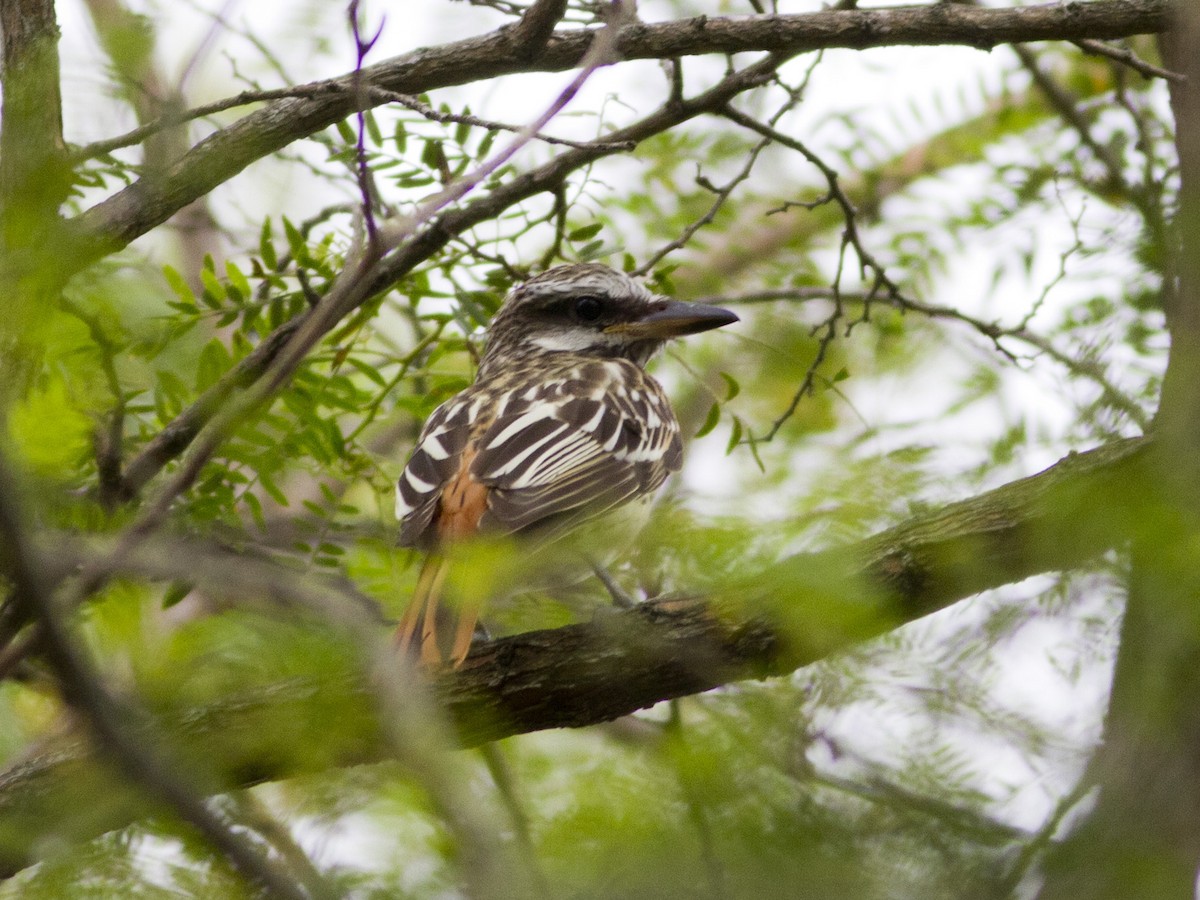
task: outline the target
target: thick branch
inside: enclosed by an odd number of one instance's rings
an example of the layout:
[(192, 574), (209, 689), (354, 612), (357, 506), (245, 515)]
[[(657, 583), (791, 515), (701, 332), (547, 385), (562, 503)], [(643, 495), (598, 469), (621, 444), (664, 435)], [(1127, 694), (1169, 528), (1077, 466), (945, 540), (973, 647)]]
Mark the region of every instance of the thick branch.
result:
[[(914, 519), (860, 543), (833, 551), (796, 555), (748, 586), (738, 601), (662, 600), (582, 624), (499, 639), (476, 647), (463, 669), (435, 685), (444, 706), (458, 725), (463, 747), (539, 729), (584, 726), (614, 719), (664, 700), (709, 690), (740, 679), (780, 675), (980, 591), (1047, 571), (1073, 568), (1126, 540), (1139, 499), (1139, 473), (1149, 439), (1132, 439), (1070, 456), (1045, 472)], [(324, 768), (381, 760), (391, 752), (374, 711), (371, 692), (349, 673), (345, 679), (296, 679), (224, 699), (205, 708), (162, 708), (159, 724), (221, 772), (229, 789)], [(83, 742), (62, 741), (40, 751), (0, 776), (0, 871), (12, 872), (34, 861), (43, 847), (65, 840), (83, 840), (130, 822), (142, 812), (124, 787), (108, 778)], [(337, 720), (338, 728), (312, 730), (311, 721)], [(825, 621), (832, 610), (836, 621), (856, 623), (838, 630)]]
[[(1163, 30), (1165, 26), (1166, 0), (1108, 0), (1101, 2), (988, 10), (952, 4), (882, 10), (829, 10), (805, 15), (720, 18), (701, 17), (660, 24), (629, 24), (620, 30), (616, 48), (621, 59), (667, 59), (700, 54), (769, 51), (784, 57), (830, 48), (864, 49), (881, 46), (957, 44), (987, 49), (1002, 43), (1047, 40), (1110, 39)], [(358, 100), (353, 73), (307, 86), (304, 95), (275, 101), (205, 139), (160, 177), (145, 177), (80, 216), (73, 235), (80, 244), (69, 258), (76, 270), (142, 235), (203, 194), (237, 174), (251, 163), (354, 113)], [(595, 33), (588, 31), (558, 31), (532, 56), (527, 42), (513, 40), (511, 27), (487, 35), (416, 51), (363, 70), (359, 84), (409, 94), (521, 72), (566, 70), (579, 64)]]
[(59, 34), (52, 0), (12, 0), (0, 4), (0, 30), (2, 34), (2, 57), (0, 67), (3, 85), (3, 127), (0, 131), (0, 219), (7, 247), (17, 250), (40, 238), (65, 197), (68, 185), (62, 160), (63, 145), (57, 44)]
[(1175, 5), (1175, 28), (1162, 39), (1164, 64), (1186, 76), (1186, 82), (1170, 84), (1180, 171), (1180, 195), (1170, 264), (1165, 282), (1167, 323), (1171, 344), (1155, 426), (1155, 448), (1146, 460), (1148, 512), (1133, 543), (1130, 582), (1104, 733), (1088, 772), (1088, 781), (1099, 787), (1098, 799), (1085, 820), (1050, 853), (1040, 897), (1046, 900), (1080, 897), (1114, 900), (1130, 896), (1131, 889), (1148, 897), (1195, 897), (1197, 864), (1200, 859), (1200, 754), (1200, 709), (1195, 701), (1200, 689), (1200, 578), (1196, 550), (1200, 537), (1200, 366), (1200, 59), (1200, 7), (1189, 1)]

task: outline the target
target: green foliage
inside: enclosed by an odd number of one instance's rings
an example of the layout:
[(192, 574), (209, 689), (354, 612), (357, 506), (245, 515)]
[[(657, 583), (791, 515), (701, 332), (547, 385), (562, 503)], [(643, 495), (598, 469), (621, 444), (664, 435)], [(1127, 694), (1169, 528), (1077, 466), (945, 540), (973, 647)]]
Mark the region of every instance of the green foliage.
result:
[[(187, 715), (313, 684), (194, 764), (193, 787), (205, 791), (204, 773), (268, 760), (244, 780), (313, 772), (260, 793), (331, 879), (357, 896), (441, 896), (458, 892), (465, 850), (420, 776), (396, 766), (348, 767), (379, 752), (378, 712), (364, 697), (363, 651), (332, 624), (288, 601), (287, 578), (343, 588), (379, 616), (396, 616), (414, 587), (420, 557), (395, 548), (392, 486), (423, 420), (471, 381), (486, 327), (507, 290), (531, 271), (561, 261), (599, 259), (631, 272), (650, 259), (649, 286), (684, 297), (719, 294), (745, 317), (737, 332), (701, 337), (657, 363), (698, 461), (611, 562), (612, 575), (635, 595), (702, 594), (770, 616), (815, 654), (882, 631), (895, 621), (868, 593), (851, 603), (794, 554), (857, 542), (928, 507), (1025, 471), (1027, 459), (1135, 431), (1158, 390), (1163, 350), (1160, 285), (1177, 185), (1160, 94), (1072, 51), (1045, 54), (1120, 167), (1116, 173), (1056, 117), (1016, 68), (928, 109), (895, 110), (890, 122), (844, 110), (811, 124), (777, 82), (738, 98), (785, 134), (809, 134), (857, 212), (855, 238), (822, 173), (776, 145), (728, 198), (718, 190), (745, 167), (759, 136), (710, 117), (652, 136), (624, 158), (571, 171), (555, 196), (538, 193), (446, 241), (336, 324), (281, 386), (226, 434), (169, 508), (165, 530), (238, 561), (277, 565), (277, 589), (213, 588), (186, 558), (157, 558), (88, 599), (78, 626), (106, 678), (153, 713), (169, 747), (190, 747)], [(1016, 851), (1037, 839), (1004, 820), (1002, 791), (970, 751), (999, 737), (1032, 768), (1054, 754), (1048, 728), (989, 695), (997, 656), (1034, 626), (1001, 599), (972, 619), (972, 643), (939, 648), (907, 628), (797, 676), (715, 692), (611, 726), (504, 741), (515, 793), (500, 840), (541, 872), (553, 897), (982, 897), (1013, 880)], [(262, 348), (318, 310), (358, 246), (361, 138), (378, 221), (412, 214), (427, 197), (464, 179), (510, 137), (475, 116), (457, 93), (367, 110), (361, 137), (353, 116), (314, 136), (302, 156), (273, 159), (320, 186), (321, 208), (289, 207), (231, 232), (225, 258), (131, 249), (89, 268), (5, 342), (4, 442), (19, 464), (38, 526), (64, 533), (63, 565), (73, 577), (101, 541), (129, 525), (191, 458), (183, 447), (129, 497), (106, 483), (112, 458), (127, 472), (196, 409), (224, 410), (248, 392)], [(0, 896), (62, 897), (83, 882), (98, 896), (254, 896), (245, 881), (193, 834), (142, 801), (138, 824), (65, 851), (0, 890)], [(603, 613), (608, 594), (567, 567), (496, 602), (488, 621), (499, 633), (556, 626)], [(0, 753), (11, 763), (53, 724), (60, 707), (34, 667), (0, 689)], [(69, 212), (140, 177), (125, 155), (98, 153), (75, 167)], [(844, 750), (834, 720), (867, 710), (930, 738)], [(555, 147), (536, 144), (483, 179), (466, 203), (552, 157)], [(506, 546), (481, 551), (464, 594), (525, 562)], [(464, 790), (482, 806), (505, 806), (493, 772), (472, 754)], [(381, 844), (370, 863), (321, 843), (345, 828)], [(1064, 619), (1084, 605), (1062, 581), (1044, 590)], [(1028, 409), (1017, 387), (1030, 371), (1055, 408)], [(1097, 634), (1090, 619), (1075, 634), (1078, 668)], [(595, 117), (601, 136), (623, 117), (604, 108)], [(782, 78), (796, 90), (808, 76), (786, 67)], [(655, 258), (695, 227), (681, 249)], [(107, 781), (88, 799), (104, 807)]]

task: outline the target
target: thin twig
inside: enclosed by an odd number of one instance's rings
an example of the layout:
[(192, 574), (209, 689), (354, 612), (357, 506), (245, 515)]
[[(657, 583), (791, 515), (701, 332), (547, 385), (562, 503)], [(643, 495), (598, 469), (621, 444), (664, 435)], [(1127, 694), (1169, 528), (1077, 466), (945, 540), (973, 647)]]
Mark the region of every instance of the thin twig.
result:
[(40, 630), (40, 646), (59, 678), (65, 700), (82, 714), (100, 744), (131, 782), (167, 804), (181, 819), (196, 828), (207, 841), (249, 879), (261, 885), (274, 896), (291, 900), (307, 900), (308, 894), (290, 876), (229, 827), (227, 823), (206, 806), (189, 784), (176, 774), (183, 769), (169, 763), (148, 725), (144, 714), (110, 692), (66, 626), (44, 578), (44, 567), (30, 541), (16, 482), (5, 457), (0, 452), (0, 569), (13, 585), (15, 600)]
[(916, 312), (930, 317), (955, 319), (969, 325), (981, 334), (989, 338), (999, 351), (1012, 358), (1012, 354), (999, 342), (1006, 338), (1013, 338), (1036, 348), (1062, 365), (1073, 374), (1091, 380), (1101, 388), (1103, 401), (1124, 413), (1144, 432), (1150, 427), (1149, 416), (1140, 406), (1112, 383), (1099, 364), (1070, 356), (1057, 348), (1046, 338), (1026, 328), (1005, 328), (995, 323), (989, 323), (952, 308), (922, 303), (906, 298), (898, 298), (894, 301), (899, 308)]
[(356, 50), (356, 62), (351, 78), (352, 89), (358, 100), (356, 113), (357, 137), (355, 150), (356, 174), (361, 196), (361, 210), (366, 229), (368, 245), (374, 247), (378, 240), (378, 230), (374, 214), (375, 198), (366, 149), (366, 100), (362, 77), (363, 67), (366, 57), (382, 35), (386, 17), (381, 19), (378, 29), (370, 39), (364, 40), (360, 30), (359, 15), (360, 0), (349, 0), (348, 16)]
[(95, 438), (95, 450), (100, 504), (110, 510), (124, 499), (122, 466), (125, 414), (125, 397), (115, 365), (115, 359), (122, 347), (108, 336), (98, 318), (63, 296), (59, 303), (63, 309), (83, 322), (99, 352), (101, 365), (109, 390), (113, 396), (114, 405), (106, 426), (97, 428)]
[(1076, 133), (1082, 142), (1096, 157), (1104, 167), (1111, 185), (1126, 194), (1130, 194), (1129, 186), (1125, 180), (1123, 160), (1108, 143), (1103, 143), (1094, 136), (1091, 124), (1080, 109), (1075, 97), (1053, 79), (1039, 64), (1037, 54), (1027, 46), (1018, 44), (1013, 46), (1012, 50), (1050, 104)]
[(533, 885), (539, 897), (547, 898), (552, 895), (544, 873), (538, 864), (536, 850), (527, 814), (516, 789), (515, 777), (499, 743), (491, 742), (480, 746), (480, 751), (498, 794), (511, 822), (522, 852), (522, 858), (526, 861)]
[(173, 112), (159, 117), (127, 132), (110, 138), (70, 148), (67, 154), (67, 160), (73, 164), (107, 154), (122, 148), (136, 145), (164, 130), (240, 106), (293, 98), (309, 99), (332, 94), (346, 94), (350, 89), (343, 83), (332, 80), (278, 89), (243, 91), (236, 95), (179, 112)]
[[(486, 196), (458, 210), (444, 214), (382, 261), (370, 290), (382, 291), (456, 236), (464, 233), (480, 222), (494, 217), (508, 208), (542, 192), (559, 192), (568, 175), (615, 151), (611, 148), (629, 141), (637, 143), (688, 120), (720, 108), (736, 95), (764, 83), (786, 58), (772, 55), (732, 73), (695, 98), (671, 103), (611, 135), (612, 140), (568, 151), (517, 178), (491, 189)], [(261, 340), (257, 347), (159, 432), (126, 466), (126, 489), (133, 497), (167, 465), (187, 450), (237, 390), (260, 380), (299, 330), (308, 326), (315, 309), (285, 323)]]
[(1187, 80), (1184, 75), (1154, 65), (1143, 60), (1127, 48), (1117, 47), (1099, 40), (1081, 39), (1072, 42), (1089, 54), (1102, 56), (1119, 62), (1149, 79), (1158, 78), (1177, 84), (1184, 84)]
[(770, 139), (762, 138), (750, 151), (741, 169), (723, 186), (718, 187), (704, 177), (698, 163), (695, 180), (698, 185), (715, 195), (713, 201), (704, 213), (685, 227), (678, 236), (653, 253), (639, 266), (629, 274), (640, 277), (650, 271), (671, 253), (687, 245), (698, 231), (711, 223), (724, 206), (735, 189), (749, 178), (760, 155), (771, 143)]
[(334, 900), (345, 896), (346, 892), (339, 889), (323, 875), (289, 830), (271, 811), (252, 789), (228, 795), (228, 802), (233, 806), (235, 819), (241, 824), (252, 829), (264, 839), (286, 863), (314, 900)]
[(715, 900), (720, 900), (728, 896), (725, 873), (716, 849), (716, 843), (702, 797), (692, 773), (688, 768), (688, 746), (684, 735), (680, 700), (674, 699), (669, 703), (670, 714), (665, 731), (668, 738), (676, 744), (676, 775), (688, 812), (688, 818), (697, 834), (701, 859), (705, 869), (710, 896)]
[(1009, 897), (1014, 895), (1030, 869), (1040, 857), (1049, 851), (1064, 821), (1096, 787), (1092, 779), (1086, 775), (1081, 777), (1071, 790), (1058, 801), (1054, 810), (1034, 837), (1021, 843), (1021, 848), (1005, 876), (997, 886), (996, 897)]
[[(444, 124), (464, 124), (490, 131), (503, 131), (520, 133), (524, 127), (492, 120), (483, 119), (474, 115), (441, 111), (415, 97), (378, 87), (367, 86), (366, 91), (375, 100), (397, 103), (417, 113), (429, 120)], [(538, 132), (532, 135), (533, 139), (546, 144), (566, 146), (574, 148), (594, 148), (600, 141), (575, 141)], [(618, 142), (610, 145), (613, 150), (631, 150), (635, 146), (630, 142)]]
[(825, 320), (813, 327), (812, 334), (819, 339), (813, 360), (787, 406), (763, 435), (748, 434), (741, 443), (752, 446), (771, 441), (794, 414), (802, 399), (814, 390), (819, 369), (837, 335), (842, 316), (841, 283), (847, 250), (852, 248), (857, 258), (861, 277), (873, 276), (862, 307), (861, 317), (849, 323), (846, 329), (847, 336), (855, 325), (869, 318), (871, 305), (882, 292), (886, 300), (894, 302), (903, 297), (901, 290), (871, 252), (866, 249), (857, 226), (857, 211), (840, 184), (838, 173), (802, 142), (777, 130), (774, 121), (763, 123), (727, 105), (720, 113), (733, 122), (773, 142), (798, 152), (821, 172), (827, 186), (826, 202), (831, 199), (842, 211), (843, 227), (837, 270), (831, 284), (833, 310)]
[[(1003, 346), (1002, 341), (1011, 339), (1025, 343), (1053, 359), (1073, 375), (1094, 382), (1101, 390), (1101, 402), (1125, 414), (1144, 432), (1150, 427), (1149, 416), (1141, 406), (1112, 382), (1098, 363), (1070, 355), (1061, 350), (1048, 338), (1031, 330), (1024, 324), (1014, 327), (986, 321), (951, 307), (928, 304), (905, 297), (896, 297), (887, 302), (903, 311), (915, 313), (933, 319), (949, 319), (963, 323), (991, 341), (998, 351), (1010, 360), (1016, 360), (1014, 354)], [(789, 289), (773, 289), (734, 294), (711, 295), (695, 298), (695, 302), (723, 306), (732, 306), (778, 302), (807, 302), (833, 299), (831, 288), (803, 286)], [(869, 298), (865, 292), (840, 294), (842, 302), (865, 303)]]

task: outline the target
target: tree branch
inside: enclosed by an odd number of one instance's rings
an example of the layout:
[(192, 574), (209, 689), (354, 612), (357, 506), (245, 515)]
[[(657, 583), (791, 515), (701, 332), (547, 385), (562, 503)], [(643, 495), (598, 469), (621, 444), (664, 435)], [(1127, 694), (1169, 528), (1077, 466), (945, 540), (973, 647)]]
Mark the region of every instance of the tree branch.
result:
[[(59, 205), (65, 200), (69, 188), (68, 167), (64, 164), (58, 51), (58, 31), (53, 0), (13, 0), (0, 4), (0, 79), (3, 85), (3, 127), (0, 134), (0, 244), (12, 257), (23, 256), (29, 247), (38, 245), (55, 223)], [(28, 261), (8, 258), (5, 262), (5, 282), (10, 282), (30, 275)], [(47, 273), (37, 272), (39, 279)]]
[[(763, 83), (772, 74), (781, 60), (769, 57), (724, 77), (718, 84), (694, 98), (671, 103), (634, 124), (604, 136), (602, 140), (562, 152), (546, 164), (518, 176), (474, 200), (447, 210), (403, 243), (379, 265), (376, 279), (360, 296), (365, 299), (389, 287), (456, 237), (520, 202), (544, 192), (556, 192), (571, 173), (605, 156), (610, 155), (699, 115), (719, 109), (740, 92)], [(221, 379), (157, 434), (128, 464), (125, 475), (126, 497), (135, 496), (165, 465), (182, 453), (220, 410), (233, 391), (249, 387), (266, 372), (299, 329), (306, 327), (313, 315), (311, 311), (281, 325)]]
[(0, 456), (0, 563), (0, 572), (11, 584), (15, 603), (25, 609), (27, 617), (38, 624), (39, 642), (60, 683), (64, 699), (81, 714), (97, 743), (106, 751), (106, 760), (126, 776), (121, 789), (142, 792), (162, 803), (190, 825), (249, 879), (259, 884), (276, 897), (306, 900), (307, 895), (283, 868), (279, 867), (205, 805), (197, 790), (179, 774), (184, 768), (167, 764), (157, 733), (110, 691), (70, 633), (52, 599), (45, 563), (31, 545), (15, 482), (4, 458)]
[(1200, 691), (1200, 632), (1196, 601), (1200, 590), (1195, 548), (1200, 540), (1200, 395), (1195, 388), (1200, 374), (1200, 56), (1200, 8), (1193, 3), (1176, 3), (1174, 27), (1160, 41), (1164, 63), (1187, 79), (1169, 84), (1179, 162), (1180, 193), (1164, 289), (1170, 349), (1155, 422), (1155, 447), (1146, 459), (1146, 512), (1133, 545), (1128, 592), (1103, 737), (1087, 770), (1087, 783), (1100, 787), (1094, 808), (1048, 855), (1040, 897), (1046, 900), (1081, 897), (1111, 900), (1127, 897), (1132, 883), (1161, 898), (1194, 896), (1200, 836), (1195, 826), (1200, 810), (1200, 709), (1193, 700)]
[[(737, 600), (664, 599), (581, 624), (513, 636), (477, 645), (461, 670), (441, 676), (434, 686), (443, 708), (457, 724), (460, 745), (469, 746), (538, 729), (585, 726), (615, 719), (664, 700), (710, 690), (736, 680), (781, 675), (983, 590), (1052, 570), (1071, 569), (1128, 539), (1140, 501), (1140, 471), (1150, 439), (1124, 440), (1066, 458), (1046, 471), (914, 519), (846, 548), (792, 556), (748, 586)], [(378, 761), (394, 753), (353, 659), (344, 679), (296, 679), (230, 696), (202, 708), (160, 708), (157, 725), (223, 773), (225, 790), (326, 768)], [(127, 823), (140, 812), (125, 786), (96, 764), (91, 747), (77, 739), (61, 739), (0, 774), (0, 872), (14, 872), (36, 860), (45, 847), (64, 840), (84, 840)], [(194, 579), (216, 578), (225, 593), (242, 578), (245, 590), (285, 592), (287, 574), (259, 572), (266, 564), (177, 551), (136, 554), (127, 561), (129, 574), (162, 578), (183, 564)], [(321, 731), (322, 743), (307, 725), (322, 710), (336, 710), (340, 728)], [(839, 630), (827, 624), (831, 611), (835, 620), (855, 624)], [(169, 703), (169, 692), (157, 692), (159, 703)]]
[[(1093, 3), (994, 9), (975, 8), (950, 4), (880, 10), (830, 10), (802, 15), (711, 18), (705, 16), (659, 24), (630, 23), (621, 28), (615, 41), (620, 59), (665, 59), (704, 54), (768, 51), (785, 58), (827, 48), (865, 49), (884, 46), (958, 44), (986, 50), (1003, 43), (1045, 40), (1111, 39), (1161, 31), (1166, 25), (1167, 0), (1107, 0)], [(145, 177), (87, 211), (73, 223), (72, 235), (75, 245), (63, 278), (161, 224), (179, 209), (236, 175), (251, 163), (345, 118), (356, 111), (355, 79), (353, 73), (303, 87), (307, 95), (279, 99), (204, 139), (160, 177)], [(552, 34), (541, 49), (529, 57), (528, 45), (513, 41), (511, 28), (433, 48), (424, 48), (362, 70), (360, 84), (411, 95), (517, 72), (567, 70), (580, 64), (595, 35), (595, 31), (563, 31)]]

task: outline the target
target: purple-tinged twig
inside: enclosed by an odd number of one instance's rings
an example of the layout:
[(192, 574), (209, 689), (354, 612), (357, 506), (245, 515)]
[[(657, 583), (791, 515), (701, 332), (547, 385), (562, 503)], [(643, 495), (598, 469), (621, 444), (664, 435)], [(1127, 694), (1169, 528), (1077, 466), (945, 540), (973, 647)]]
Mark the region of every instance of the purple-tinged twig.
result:
[(374, 35), (368, 40), (364, 40), (360, 29), (359, 14), (360, 0), (351, 0), (348, 9), (348, 16), (355, 44), (356, 61), (351, 80), (352, 88), (357, 101), (356, 123), (357, 127), (356, 158), (356, 172), (362, 200), (362, 209), (368, 244), (374, 246), (378, 240), (378, 230), (374, 215), (374, 201), (365, 142), (366, 138), (365, 111), (367, 105), (362, 79), (362, 71), (366, 57), (382, 35), (386, 17), (381, 18), (379, 26)]

